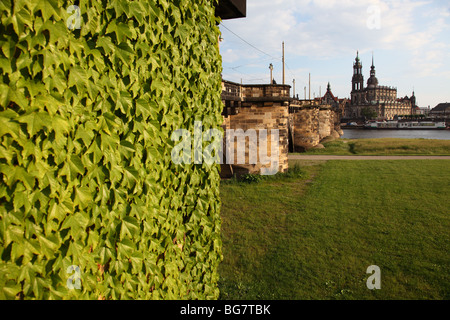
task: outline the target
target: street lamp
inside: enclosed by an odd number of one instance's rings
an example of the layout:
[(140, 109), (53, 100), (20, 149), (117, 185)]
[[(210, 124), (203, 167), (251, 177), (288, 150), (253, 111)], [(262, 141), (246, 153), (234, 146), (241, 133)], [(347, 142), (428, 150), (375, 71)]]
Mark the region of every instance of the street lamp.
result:
[(271, 62), (269, 66), (270, 72), (270, 83), (272, 86), (273, 82), (273, 65)]
[(293, 96), (295, 99), (295, 79), (293, 79)]

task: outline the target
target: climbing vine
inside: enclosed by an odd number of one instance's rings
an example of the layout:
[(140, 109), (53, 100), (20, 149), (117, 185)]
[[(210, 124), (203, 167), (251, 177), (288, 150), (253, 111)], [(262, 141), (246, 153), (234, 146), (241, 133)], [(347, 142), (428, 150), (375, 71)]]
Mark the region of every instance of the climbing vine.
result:
[(171, 160), (171, 133), (178, 128), (193, 130), (194, 121), (201, 121), (205, 127), (215, 128), (221, 125), (221, 62), (217, 44), (218, 30), (212, 1), (202, 0), (102, 0), (81, 1), (76, 4), (61, 0), (0, 0), (0, 299), (210, 299), (218, 297), (217, 269), (221, 256), (218, 167), (197, 164), (175, 165)]

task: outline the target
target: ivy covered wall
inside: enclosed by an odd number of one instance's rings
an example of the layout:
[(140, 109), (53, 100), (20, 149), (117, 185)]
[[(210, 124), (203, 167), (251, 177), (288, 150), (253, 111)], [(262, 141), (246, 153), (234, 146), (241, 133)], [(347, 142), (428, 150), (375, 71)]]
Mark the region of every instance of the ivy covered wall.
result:
[(170, 138), (173, 131), (181, 128), (194, 132), (194, 121), (201, 121), (204, 129), (221, 127), (221, 60), (217, 43), (219, 32), (214, 14), (214, 0), (82, 0), (74, 7), (72, 2), (61, 0), (0, 0), (0, 299), (213, 299), (218, 297), (217, 269), (221, 256), (219, 201), (219, 169), (217, 165), (193, 164), (175, 165), (171, 159), (171, 151), (175, 143)]

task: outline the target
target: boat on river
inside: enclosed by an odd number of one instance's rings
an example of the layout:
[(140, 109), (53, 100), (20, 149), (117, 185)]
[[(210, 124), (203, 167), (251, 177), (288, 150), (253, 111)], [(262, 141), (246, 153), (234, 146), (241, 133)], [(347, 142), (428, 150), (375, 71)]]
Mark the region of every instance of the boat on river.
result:
[(364, 129), (424, 129), (428, 130), (433, 129), (446, 129), (446, 123), (442, 121), (443, 122), (423, 121), (407, 121), (399, 120), (401, 121), (393, 120), (391, 121), (367, 121), (364, 125)]

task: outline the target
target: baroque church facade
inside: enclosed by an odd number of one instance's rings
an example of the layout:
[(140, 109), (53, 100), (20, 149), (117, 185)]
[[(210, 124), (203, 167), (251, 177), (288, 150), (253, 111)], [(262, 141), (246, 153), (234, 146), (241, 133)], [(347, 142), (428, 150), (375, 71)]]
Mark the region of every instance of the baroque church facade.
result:
[(364, 109), (368, 108), (375, 112), (378, 120), (392, 120), (395, 116), (415, 114), (416, 98), (413, 91), (412, 97), (397, 98), (397, 89), (386, 86), (380, 86), (376, 74), (374, 63), (372, 57), (372, 64), (369, 78), (366, 87), (364, 85), (364, 77), (362, 73), (362, 65), (358, 52), (353, 67), (351, 99), (347, 104), (344, 117), (350, 119), (364, 118)]

